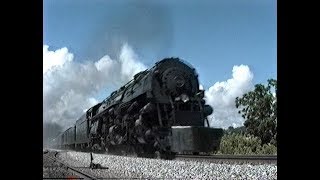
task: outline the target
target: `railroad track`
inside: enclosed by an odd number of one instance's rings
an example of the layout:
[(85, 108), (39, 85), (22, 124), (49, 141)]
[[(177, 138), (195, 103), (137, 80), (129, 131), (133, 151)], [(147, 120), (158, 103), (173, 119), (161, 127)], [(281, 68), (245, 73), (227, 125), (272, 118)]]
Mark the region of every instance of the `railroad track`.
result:
[(261, 164), (276, 164), (277, 162), (277, 155), (192, 155), (180, 154), (176, 154), (173, 160), (195, 161), (205, 161), (219, 163), (237, 163), (241, 164), (242, 163)]
[(274, 163), (276, 164), (277, 162), (277, 156), (275, 155), (176, 155), (175, 158), (177, 160), (190, 160), (194, 161), (196, 160), (201, 161), (220, 162), (234, 162), (238, 163), (240, 162), (257, 164)]
[[(50, 163), (50, 165), (48, 165), (47, 163), (46, 168), (51, 167), (51, 168), (54, 167), (54, 169), (52, 170), (63, 172), (62, 174), (68, 176), (66, 177), (62, 177), (61, 178), (67, 179), (79, 179), (92, 180), (96, 180), (97, 178), (89, 174), (83, 172), (74, 167), (72, 167), (62, 162), (56, 158), (55, 159), (54, 154), (57, 152), (54, 152), (50, 151), (52, 152), (47, 152), (43, 154), (43, 158), (45, 162), (46, 161)], [(61, 177), (58, 177), (43, 177), (43, 179), (46, 179), (59, 178)], [(44, 166), (45, 168), (45, 165)]]

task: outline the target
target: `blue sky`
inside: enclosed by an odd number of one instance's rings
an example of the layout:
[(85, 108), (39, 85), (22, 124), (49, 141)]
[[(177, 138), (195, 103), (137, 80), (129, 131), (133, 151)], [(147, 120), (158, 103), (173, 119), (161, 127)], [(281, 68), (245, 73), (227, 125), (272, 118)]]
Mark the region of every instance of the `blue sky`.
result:
[(276, 1), (264, 0), (249, 0), (185, 1), (133, 1), (93, 0), (89, 1), (79, 0), (44, 0), (44, 44), (49, 45), (49, 51), (67, 47), (69, 51), (74, 54), (75, 61), (97, 60), (107, 54), (112, 55), (117, 53), (118, 42), (127, 42), (139, 56), (144, 64), (150, 67), (157, 61), (168, 56), (180, 57), (194, 66), (198, 71), (201, 84), (206, 88), (211, 86), (218, 81), (225, 81), (231, 77), (232, 66), (244, 64), (249, 66), (254, 75), (253, 83), (265, 83), (270, 78), (276, 78), (277, 74), (277, 40)]
[[(151, 67), (155, 62), (167, 57), (180, 57), (195, 67), (198, 72), (200, 82), (206, 91), (206, 103), (214, 107), (214, 112), (209, 118), (210, 124), (217, 127), (242, 126), (244, 121), (235, 106), (235, 98), (253, 89), (253, 84), (266, 83), (268, 78), (277, 78), (277, 40), (276, 1), (264, 0), (171, 0), (79, 0), (44, 0), (43, 20), (44, 36), (43, 45), (49, 45), (44, 47), (44, 121), (57, 123), (66, 128), (72, 124), (87, 109), (105, 98), (118, 86), (111, 83), (125, 81), (137, 71), (146, 66)], [(112, 60), (119, 60), (119, 53), (126, 55), (122, 59), (123, 64), (131, 64), (124, 66), (113, 64), (104, 55), (109, 55)], [(54, 66), (51, 73), (47, 73), (45, 69)], [(68, 61), (73, 61), (65, 66), (58, 66)], [(94, 63), (100, 61), (99, 71)], [(137, 54), (139, 59), (132, 58), (131, 54)], [(123, 48), (125, 43), (130, 46)]]

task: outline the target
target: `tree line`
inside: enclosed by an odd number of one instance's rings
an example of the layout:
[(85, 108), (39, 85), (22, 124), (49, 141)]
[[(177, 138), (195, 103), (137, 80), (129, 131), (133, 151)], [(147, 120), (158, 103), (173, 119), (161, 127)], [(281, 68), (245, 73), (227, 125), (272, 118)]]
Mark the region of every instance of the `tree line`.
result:
[(277, 85), (277, 81), (274, 79), (269, 79), (267, 85), (259, 84), (255, 85), (254, 90), (251, 91), (245, 94), (241, 97), (237, 97), (235, 100), (236, 108), (238, 108), (239, 112), (245, 120), (244, 122), (244, 126), (234, 128), (230, 126), (228, 129), (224, 130), (224, 135), (221, 140), (220, 147), (216, 153), (221, 154), (277, 154)]

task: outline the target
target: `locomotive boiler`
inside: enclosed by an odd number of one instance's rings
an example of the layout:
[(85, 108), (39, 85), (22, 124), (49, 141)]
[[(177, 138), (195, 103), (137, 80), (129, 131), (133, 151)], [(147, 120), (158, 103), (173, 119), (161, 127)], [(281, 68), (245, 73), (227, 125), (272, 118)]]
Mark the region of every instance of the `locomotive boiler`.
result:
[(219, 145), (223, 132), (222, 128), (211, 128), (208, 123), (207, 116), (213, 113), (212, 107), (205, 104), (204, 95), (204, 91), (199, 89), (198, 75), (193, 67), (185, 62), (178, 58), (167, 58), (158, 62), (151, 68), (136, 74), (133, 79), (119, 89), (111, 93), (109, 97), (89, 109), (76, 121), (74, 126), (70, 128), (58, 136), (54, 141), (57, 148), (68, 148), (105, 151), (110, 152), (117, 152), (134, 153), (140, 156), (144, 155), (149, 156), (159, 156), (163, 158), (167, 158), (177, 153), (190, 153), (211, 152), (215, 150)]

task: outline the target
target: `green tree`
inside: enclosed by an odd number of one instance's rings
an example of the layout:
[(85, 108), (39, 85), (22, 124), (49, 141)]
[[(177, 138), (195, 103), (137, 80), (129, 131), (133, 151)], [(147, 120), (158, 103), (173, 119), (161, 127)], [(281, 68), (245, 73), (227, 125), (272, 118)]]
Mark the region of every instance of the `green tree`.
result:
[(260, 138), (263, 144), (272, 143), (270, 144), (276, 145), (277, 127), (277, 98), (271, 93), (273, 88), (276, 95), (277, 89), (277, 81), (273, 79), (269, 79), (267, 85), (257, 84), (254, 90), (249, 92), (245, 94), (241, 97), (237, 97), (235, 103), (236, 101), (236, 107), (241, 109), (239, 112), (245, 120), (244, 125), (248, 134), (251, 134)]
[(237, 127), (235, 128), (231, 126), (230, 125), (228, 129), (224, 130), (224, 134), (230, 134), (234, 133), (239, 134), (244, 134), (246, 130), (247, 129), (243, 126)]

